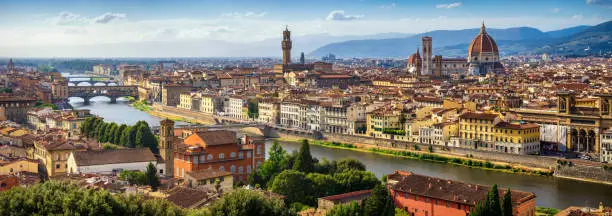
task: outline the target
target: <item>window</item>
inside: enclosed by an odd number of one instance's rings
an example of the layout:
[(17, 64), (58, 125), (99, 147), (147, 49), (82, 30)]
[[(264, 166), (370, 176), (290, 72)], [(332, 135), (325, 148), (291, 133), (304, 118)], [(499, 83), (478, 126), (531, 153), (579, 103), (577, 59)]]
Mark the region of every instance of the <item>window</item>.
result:
[(241, 165), (238, 169), (238, 173), (241, 174), (244, 172), (244, 167), (242, 166)]
[(251, 166), (247, 166), (247, 173), (251, 173)]
[(220, 176), (222, 177), (219, 177), (219, 181), (222, 182), (224, 181), (224, 176)]
[(219, 170), (224, 171), (225, 171), (225, 170), (224, 166), (220, 166), (219, 169)]
[(60, 163), (56, 164), (56, 169), (59, 169), (60, 168), (60, 164), (58, 164)]
[(243, 152), (239, 152), (239, 158), (242, 159), (244, 158), (244, 156)]
[(209, 183), (212, 184), (215, 182), (214, 178), (210, 178), (212, 179), (209, 179)]
[(224, 159), (224, 153), (219, 153), (219, 159)]
[(236, 157), (236, 153), (235, 152), (231, 152), (230, 156), (231, 158), (235, 158)]
[(232, 173), (236, 173), (236, 169), (235, 165), (231, 165), (230, 170)]
[(201, 162), (205, 162), (205, 155), (200, 155), (200, 160)]
[(10, 172), (13, 172), (13, 168), (10, 168)]
[(197, 156), (193, 156), (193, 162), (194, 164), (198, 164), (199, 160), (198, 162), (198, 156), (196, 155)]
[(207, 160), (213, 160), (213, 156), (214, 155), (210, 154), (207, 156)]
[(261, 146), (258, 145), (257, 148), (257, 153), (258, 155), (261, 154)]
[(247, 158), (251, 158), (251, 152), (249, 152), (251, 151), (247, 152)]

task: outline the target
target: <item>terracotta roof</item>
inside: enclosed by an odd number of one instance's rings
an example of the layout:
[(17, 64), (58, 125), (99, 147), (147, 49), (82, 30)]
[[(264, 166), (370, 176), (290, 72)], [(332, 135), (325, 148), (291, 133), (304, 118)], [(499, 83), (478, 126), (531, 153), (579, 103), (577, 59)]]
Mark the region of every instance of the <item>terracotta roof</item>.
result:
[[(485, 199), (486, 195), (490, 189), (490, 186), (473, 184), (427, 176), (415, 174), (411, 172), (396, 171), (392, 174), (388, 175), (388, 186), (394, 190), (418, 195), (428, 197), (455, 202), (474, 206), (477, 202)], [(516, 190), (511, 190), (513, 204), (520, 204), (535, 198), (537, 196), (533, 193)], [(500, 196), (501, 198), (505, 194), (507, 189), (502, 188), (498, 188)]]
[(340, 200), (348, 198), (353, 197), (359, 196), (367, 194), (369, 195), (372, 191), (371, 189), (369, 190), (365, 190), (355, 191), (347, 193), (340, 194), (324, 197), (318, 198), (321, 199), (332, 201)]
[(213, 194), (205, 190), (196, 189), (180, 187), (172, 191), (166, 199), (171, 202), (183, 208), (195, 208), (199, 207), (204, 204), (209, 200), (215, 197)]
[(191, 172), (187, 172), (186, 175), (190, 176), (195, 179), (198, 180), (203, 180), (207, 179), (216, 178), (218, 177), (232, 175), (232, 173), (228, 171), (224, 171), (213, 169), (205, 169), (203, 170)]
[(498, 48), (495, 42), (490, 35), (486, 32), (485, 27), (483, 22), (480, 33), (473, 39), (469, 46), (468, 51), (468, 55), (470, 56), (477, 55), (481, 53), (491, 52), (495, 53), (499, 53)]
[(218, 131), (205, 131), (196, 133), (195, 135), (199, 136), (207, 146), (215, 145), (232, 144), (236, 143), (236, 137), (235, 133), (231, 131), (220, 130)]
[(91, 151), (82, 151), (74, 152), (75, 161), (77, 165), (82, 166), (100, 165), (109, 164), (127, 163), (144, 162), (156, 161), (156, 159), (152, 152), (147, 148), (135, 148), (133, 149), (119, 149), (113, 150)]
[(459, 118), (466, 119), (474, 119), (491, 120), (495, 120), (498, 116), (497, 114), (485, 113), (469, 112), (467, 112), (459, 116)]

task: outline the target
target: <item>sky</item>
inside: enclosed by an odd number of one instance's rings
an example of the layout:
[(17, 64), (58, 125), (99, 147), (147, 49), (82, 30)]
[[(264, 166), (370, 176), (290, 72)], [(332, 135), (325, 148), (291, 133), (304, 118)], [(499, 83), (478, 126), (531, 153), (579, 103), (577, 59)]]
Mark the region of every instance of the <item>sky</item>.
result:
[[(171, 1), (149, 0), (0, 0), (0, 56), (44, 56), (36, 53), (35, 47), (53, 47), (58, 49), (88, 46), (93, 47), (109, 44), (124, 44), (150, 42), (216, 41), (220, 43), (247, 44), (279, 37), (283, 29), (288, 26), (294, 36), (326, 34), (331, 36), (368, 35), (384, 33), (421, 33), (427, 31), (478, 28), (483, 20), (489, 28), (502, 28), (528, 26), (547, 31), (580, 25), (594, 25), (612, 19), (612, 0), (471, 0), (302, 0), (298, 1), (286, 0), (177, 0)], [(58, 56), (79, 56), (79, 50), (72, 53), (59, 52)]]

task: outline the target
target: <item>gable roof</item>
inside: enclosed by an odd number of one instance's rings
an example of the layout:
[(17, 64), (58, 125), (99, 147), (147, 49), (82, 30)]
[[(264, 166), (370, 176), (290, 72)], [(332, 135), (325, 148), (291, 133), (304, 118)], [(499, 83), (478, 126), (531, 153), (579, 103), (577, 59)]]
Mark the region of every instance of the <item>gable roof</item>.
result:
[(147, 162), (156, 161), (156, 158), (151, 151), (147, 148), (135, 148), (133, 149), (117, 149), (113, 150), (91, 151), (78, 151), (73, 153), (75, 161), (78, 166), (89, 166), (96, 165), (113, 164), (126, 163)]
[(237, 142), (235, 133), (231, 131), (219, 130), (217, 131), (208, 131), (198, 132), (193, 135), (197, 136), (203, 141), (206, 146), (210, 146), (228, 144), (234, 144)]

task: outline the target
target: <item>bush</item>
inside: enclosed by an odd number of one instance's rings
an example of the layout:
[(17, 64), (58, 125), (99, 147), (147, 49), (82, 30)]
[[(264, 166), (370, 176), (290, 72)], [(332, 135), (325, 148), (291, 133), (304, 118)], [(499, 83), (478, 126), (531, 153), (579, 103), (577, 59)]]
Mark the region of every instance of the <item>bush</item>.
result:
[(485, 165), (486, 168), (493, 168), (494, 167), (492, 163), (488, 161), (486, 161), (484, 165)]

